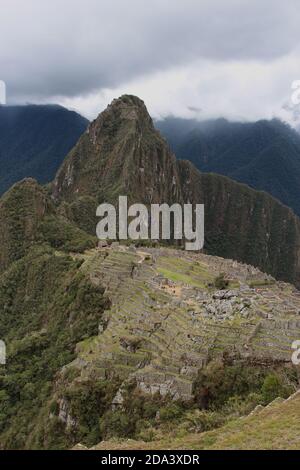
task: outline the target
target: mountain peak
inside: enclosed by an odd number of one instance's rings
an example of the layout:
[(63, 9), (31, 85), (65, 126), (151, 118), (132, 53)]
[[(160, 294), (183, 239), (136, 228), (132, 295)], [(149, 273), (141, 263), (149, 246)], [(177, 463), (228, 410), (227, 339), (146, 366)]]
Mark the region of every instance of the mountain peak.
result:
[(148, 118), (148, 120), (151, 120), (147, 109), (144, 102), (139, 98), (137, 96), (124, 94), (118, 98), (114, 99), (107, 107), (98, 117), (96, 120), (97, 121), (110, 116), (116, 118), (116, 114), (123, 118), (132, 120), (141, 118), (143, 116)]
[(127, 106), (137, 106), (145, 108), (145, 105), (143, 100), (142, 100), (138, 97), (136, 95), (124, 94), (119, 97), (114, 99), (108, 107), (124, 105)]
[(86, 134), (90, 134), (94, 143), (95, 143), (100, 132), (102, 133), (106, 131), (115, 130), (125, 124), (128, 132), (131, 124), (132, 126), (132, 130), (140, 129), (144, 126), (151, 126), (151, 129), (154, 129), (153, 122), (143, 101), (139, 98), (133, 95), (127, 95), (125, 94), (113, 100), (107, 107), (90, 125)]
[[(136, 193), (138, 187), (141, 191), (141, 199), (145, 193), (148, 201), (155, 194), (162, 196), (170, 192), (166, 184), (168, 177), (173, 181), (175, 177), (175, 158), (171, 155), (166, 142), (155, 128), (152, 120), (143, 101), (134, 95), (122, 95), (111, 103), (90, 125), (85, 133), (68, 156), (58, 172), (54, 183), (53, 194), (55, 199), (65, 198), (69, 200), (82, 196), (89, 196), (101, 201), (103, 194), (111, 196), (112, 201), (122, 191), (126, 194)], [(171, 184), (171, 190), (173, 195), (174, 184)], [(153, 174), (158, 177), (153, 181)], [(148, 175), (149, 183), (145, 182)]]

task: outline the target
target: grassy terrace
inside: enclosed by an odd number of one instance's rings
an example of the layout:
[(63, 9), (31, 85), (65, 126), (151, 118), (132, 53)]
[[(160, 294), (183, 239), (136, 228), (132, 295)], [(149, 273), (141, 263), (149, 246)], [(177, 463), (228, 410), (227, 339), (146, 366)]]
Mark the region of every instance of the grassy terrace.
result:
[[(196, 318), (190, 315), (191, 307), (184, 300), (179, 304), (174, 304), (174, 296), (171, 290), (163, 290), (155, 280), (158, 273), (173, 281), (177, 285), (184, 285), (208, 292), (206, 285), (214, 280), (215, 272), (209, 264), (167, 249), (153, 262), (145, 261), (145, 253), (139, 251), (130, 252), (122, 248), (105, 251), (91, 250), (83, 254), (84, 262), (81, 269), (89, 272), (94, 283), (103, 285), (112, 301), (112, 308), (106, 312), (106, 317), (109, 321), (105, 331), (97, 336), (86, 340), (78, 345), (79, 356), (87, 362), (97, 376), (113, 375), (123, 380), (133, 374), (147, 383), (163, 383), (172, 377), (175, 389), (194, 380), (198, 368), (210, 358), (222, 355), (224, 350), (248, 354), (249, 349), (259, 356), (290, 356), (290, 345), (300, 330), (285, 330), (284, 336), (281, 330), (271, 330), (262, 326), (256, 333), (256, 328), (260, 318), (245, 319), (238, 314), (231, 320), (216, 322), (205, 318), (199, 313)], [(267, 306), (271, 299), (278, 298), (279, 293), (274, 291), (274, 285), (264, 285), (262, 293), (252, 295), (258, 297), (262, 306)], [(193, 354), (193, 364), (189, 364), (188, 375), (180, 374), (184, 364), (182, 357)], [(132, 278), (132, 266), (138, 269)], [(133, 343), (137, 344), (135, 349), (130, 348)], [(180, 292), (176, 298), (180, 300)]]
[(191, 261), (176, 257), (165, 257), (163, 256), (158, 259), (157, 268), (158, 272), (167, 278), (175, 282), (179, 282), (200, 288), (205, 288), (208, 283), (213, 281), (213, 277), (205, 265), (199, 262), (195, 262), (191, 263)]

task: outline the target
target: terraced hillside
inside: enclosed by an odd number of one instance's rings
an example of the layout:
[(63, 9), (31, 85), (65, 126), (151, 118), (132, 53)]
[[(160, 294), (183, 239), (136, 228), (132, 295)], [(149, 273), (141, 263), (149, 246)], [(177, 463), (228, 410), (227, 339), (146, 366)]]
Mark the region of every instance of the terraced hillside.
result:
[(0, 422), (0, 448), (69, 448), (80, 442), (90, 447), (111, 438), (130, 438), (155, 442), (177, 428), (176, 439), (192, 427), (196, 432), (219, 428), (233, 418), (249, 412), (259, 404), (265, 405), (281, 394), (285, 398), (299, 387), (298, 369), (291, 362), (292, 342), (300, 338), (300, 295), (294, 286), (280, 282), (252, 267), (229, 260), (170, 248), (124, 246), (114, 243), (110, 246), (66, 253), (60, 249), (51, 248), (44, 240), (32, 244), (26, 256), (11, 262), (9, 268), (0, 276), (1, 302), (1, 333), (8, 346), (7, 366), (0, 374), (2, 412)]
[[(188, 402), (195, 398), (195, 387), (200, 371), (214, 360), (225, 356), (241, 363), (273, 368), (277, 366), (291, 368), (291, 342), (300, 338), (300, 294), (293, 286), (275, 280), (254, 268), (233, 261), (201, 254), (192, 254), (178, 250), (158, 248), (138, 248), (115, 245), (107, 248), (95, 249), (76, 256), (84, 260), (80, 270), (89, 274), (92, 284), (104, 286), (106, 295), (111, 299), (112, 307), (103, 315), (97, 336), (88, 338), (77, 345), (77, 358), (66, 367), (79, 371), (74, 383), (89, 380), (116, 380), (119, 385), (112, 401), (113, 409), (121, 409), (129, 385), (143, 393)], [(229, 284), (227, 289), (219, 290), (214, 287), (214, 280), (220, 273), (225, 271)], [(63, 408), (67, 406), (63, 399)]]

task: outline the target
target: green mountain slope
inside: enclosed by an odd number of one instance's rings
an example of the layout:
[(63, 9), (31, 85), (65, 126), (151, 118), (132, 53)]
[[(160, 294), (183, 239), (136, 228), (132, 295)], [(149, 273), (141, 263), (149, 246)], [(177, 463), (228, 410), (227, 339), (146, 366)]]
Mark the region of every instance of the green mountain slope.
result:
[(37, 243), (47, 242), (54, 248), (61, 249), (68, 252), (70, 251), (79, 252), (96, 245), (96, 238), (88, 235), (73, 224), (65, 217), (57, 211), (46, 190), (39, 185), (34, 179), (27, 179), (15, 184), (8, 192), (4, 194), (0, 200), (0, 221), (1, 225), (0, 238), (2, 248), (0, 256), (0, 273), (9, 267), (11, 263), (23, 257), (31, 246)]
[(83, 117), (60, 106), (48, 105), (28, 105), (24, 106), (0, 106), (0, 194), (4, 193), (12, 184), (26, 177), (33, 177), (41, 183), (47, 183), (52, 180), (58, 168), (66, 155), (75, 144), (88, 125), (88, 121)]
[(246, 184), (256, 189), (266, 191), (290, 207), (299, 215), (300, 211), (300, 135), (287, 125), (276, 119), (269, 121), (264, 120), (253, 123), (235, 123), (222, 119), (200, 122), (193, 120), (188, 120), (172, 118), (168, 118), (163, 121), (158, 121), (156, 125), (167, 139), (178, 158), (189, 159), (200, 171), (219, 173)]
[(6, 367), (0, 365), (0, 399), (1, 403), (0, 422), (0, 447), (13, 449), (51, 447), (54, 439), (56, 447), (64, 447), (66, 440), (63, 431), (58, 439), (53, 429), (63, 427), (54, 419), (50, 421), (51, 402), (56, 386), (56, 375), (63, 366), (74, 359), (76, 343), (87, 336), (96, 334), (103, 310), (109, 305), (109, 301), (103, 297), (103, 290), (92, 286), (88, 278), (78, 271), (78, 262), (65, 254), (57, 254), (51, 247), (37, 246), (29, 250), (27, 255), (14, 263), (0, 278), (0, 326), (1, 338), (7, 343), (8, 355)]

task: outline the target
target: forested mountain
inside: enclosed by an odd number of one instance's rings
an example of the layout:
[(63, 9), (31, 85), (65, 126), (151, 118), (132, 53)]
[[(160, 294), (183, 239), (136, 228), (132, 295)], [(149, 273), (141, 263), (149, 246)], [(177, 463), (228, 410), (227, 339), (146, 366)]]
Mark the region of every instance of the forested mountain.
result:
[(32, 177), (41, 183), (46, 183), (52, 180), (59, 166), (66, 155), (87, 127), (88, 121), (78, 114), (56, 105), (26, 105), (22, 106), (0, 106), (0, 194), (4, 192), (15, 182), (26, 177)]
[(299, 215), (300, 211), (300, 135), (289, 126), (277, 119), (269, 121), (265, 120), (251, 123), (232, 122), (222, 119), (202, 121), (179, 119), (170, 117), (162, 121), (156, 122), (156, 126), (160, 129), (178, 158), (190, 160), (200, 171), (218, 173), (247, 184), (256, 189), (266, 191), (290, 207)]

